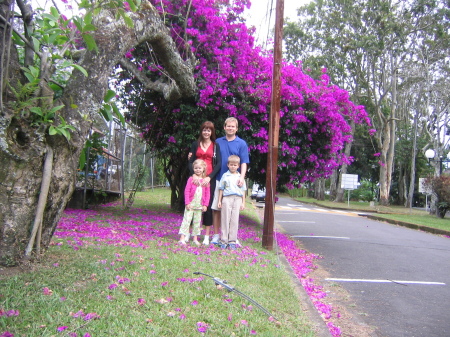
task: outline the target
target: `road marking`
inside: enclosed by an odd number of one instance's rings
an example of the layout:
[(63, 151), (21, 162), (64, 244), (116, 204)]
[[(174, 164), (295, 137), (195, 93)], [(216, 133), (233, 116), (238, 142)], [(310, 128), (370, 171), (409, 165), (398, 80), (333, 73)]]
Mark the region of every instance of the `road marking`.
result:
[(344, 282), (356, 282), (377, 283), (389, 283), (410, 284), (414, 284), (433, 285), (447, 285), (444, 283), (440, 282), (436, 282), (414, 281), (395, 280), (379, 279), (353, 279), (333, 278), (326, 278), (325, 280), (329, 281)]
[[(310, 208), (305, 208), (301, 206), (297, 207), (292, 206), (286, 207), (288, 206), (282, 206), (276, 205), (275, 207), (275, 211), (280, 212), (288, 211), (289, 210), (299, 212), (316, 212), (332, 214), (348, 216), (359, 216), (361, 213), (349, 211), (337, 210), (330, 209)], [(284, 213), (282, 214), (286, 214), (288, 213)]]
[(350, 239), (349, 237), (345, 237), (329, 236), (325, 236), (307, 235), (293, 235), (292, 238), (323, 238), (340, 239)]
[(302, 205), (289, 204), (287, 204), (287, 206), (292, 207), (306, 207)]
[(317, 223), (314, 221), (276, 221), (279, 223)]

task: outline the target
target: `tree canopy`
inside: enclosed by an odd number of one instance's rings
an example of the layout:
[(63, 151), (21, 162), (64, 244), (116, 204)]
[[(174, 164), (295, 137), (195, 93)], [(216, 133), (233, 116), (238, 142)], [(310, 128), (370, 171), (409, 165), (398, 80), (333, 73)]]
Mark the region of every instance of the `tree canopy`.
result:
[[(124, 102), (128, 105), (129, 119), (143, 128), (143, 135), (151, 145), (167, 159), (167, 177), (180, 188), (173, 193), (181, 193), (185, 173), (183, 160), (192, 141), (198, 137), (198, 128), (205, 119), (215, 122), (220, 136), (224, 120), (229, 116), (235, 116), (240, 122), (238, 135), (249, 143), (251, 161), (248, 177), (258, 183), (265, 184), (266, 155), (268, 151), (268, 125), (272, 85), (271, 81), (273, 62), (272, 54), (254, 45), (253, 28), (247, 27), (242, 14), (249, 1), (243, 0), (235, 1), (175, 0), (171, 1), (154, 1), (155, 6), (171, 29), (172, 36), (182, 56), (193, 53), (198, 61), (195, 70), (195, 77), (199, 90), (196, 99), (163, 102), (160, 95), (146, 89), (138, 80), (138, 75), (123, 70), (118, 82), (125, 86)], [(368, 126), (370, 122), (363, 107), (354, 104), (345, 90), (330, 84), (327, 69), (323, 69), (319, 79), (315, 80), (303, 72), (301, 62), (291, 63), (283, 62), (281, 100), (278, 184), (291, 186), (329, 176), (335, 168), (345, 162), (349, 163), (351, 159), (342, 152), (344, 145), (352, 140), (350, 122), (362, 123)], [(149, 63), (154, 59), (150, 48), (132, 50), (127, 56), (129, 62), (141, 65), (141, 72), (157, 75), (161, 70)]]
[[(379, 160), (380, 203), (387, 204), (390, 200), (390, 189), (392, 185), (392, 174), (395, 167), (405, 166), (403, 162), (394, 163), (395, 145), (398, 140), (398, 121), (408, 120), (417, 122), (422, 115), (429, 120), (424, 134), (430, 135), (429, 140), (441, 155), (444, 150), (438, 136), (445, 133), (445, 124), (443, 114), (448, 109), (448, 94), (442, 94), (442, 82), (448, 82), (448, 60), (450, 41), (448, 29), (448, 20), (450, 13), (447, 1), (422, 0), (400, 1), (381, 0), (377, 1), (314, 0), (298, 9), (298, 21), (286, 23), (285, 30), (286, 54), (288, 59), (292, 61), (302, 59), (306, 67), (310, 67), (316, 73), (323, 67), (329, 67), (331, 81), (350, 91), (353, 102), (363, 104), (371, 117), (375, 130), (374, 139)], [(413, 148), (411, 160), (415, 160), (417, 149)]]

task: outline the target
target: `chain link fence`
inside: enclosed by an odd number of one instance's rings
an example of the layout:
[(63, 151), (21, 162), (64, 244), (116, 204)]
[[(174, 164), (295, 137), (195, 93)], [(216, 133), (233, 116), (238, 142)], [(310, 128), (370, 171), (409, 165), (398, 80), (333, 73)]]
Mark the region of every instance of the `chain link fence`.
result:
[(138, 131), (131, 125), (127, 124), (125, 128), (116, 123), (110, 123), (108, 133), (93, 128), (90, 139), (90, 146), (86, 148), (84, 168), (79, 171), (75, 191), (68, 207), (79, 208), (87, 208), (89, 204), (97, 204), (121, 198), (125, 202), (125, 192), (130, 192), (164, 186), (166, 181), (160, 161), (156, 157), (139, 135)]

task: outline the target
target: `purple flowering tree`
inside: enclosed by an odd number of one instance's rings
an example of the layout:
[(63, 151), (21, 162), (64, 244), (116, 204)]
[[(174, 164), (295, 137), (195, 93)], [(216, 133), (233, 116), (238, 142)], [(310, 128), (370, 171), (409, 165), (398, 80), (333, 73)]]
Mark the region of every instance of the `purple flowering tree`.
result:
[[(273, 59), (271, 53), (262, 50), (254, 45), (253, 31), (246, 26), (242, 15), (244, 8), (251, 4), (248, 0), (232, 1), (184, 0), (164, 1), (152, 1), (170, 29), (181, 54), (187, 56), (192, 52), (197, 60), (195, 76), (199, 90), (196, 98), (167, 102), (162, 99), (161, 95), (146, 89), (138, 80), (137, 75), (122, 71), (120, 80), (125, 89), (124, 99), (129, 109), (128, 119), (142, 127), (143, 136), (165, 162), (166, 175), (172, 186), (172, 207), (183, 209), (183, 190), (187, 177), (187, 155), (191, 142), (199, 136), (198, 126), (207, 119), (215, 122), (218, 136), (222, 135), (224, 120), (229, 116), (235, 116), (240, 122), (238, 135), (249, 143), (251, 160), (248, 177), (254, 181), (264, 184), (268, 143), (268, 124), (270, 107), (272, 66)], [(344, 145), (352, 140), (350, 123), (371, 125), (363, 107), (352, 103), (347, 92), (330, 84), (326, 69), (322, 69), (321, 79), (315, 80), (303, 72), (300, 63), (292, 64), (284, 63), (282, 70), (281, 112), (280, 127), (280, 143), (277, 184), (291, 187), (323, 177), (328, 177), (336, 167), (352, 160), (343, 153)], [(128, 55), (128, 61), (141, 65), (142, 72), (157, 75), (164, 70), (155, 64), (151, 48), (133, 49)]]

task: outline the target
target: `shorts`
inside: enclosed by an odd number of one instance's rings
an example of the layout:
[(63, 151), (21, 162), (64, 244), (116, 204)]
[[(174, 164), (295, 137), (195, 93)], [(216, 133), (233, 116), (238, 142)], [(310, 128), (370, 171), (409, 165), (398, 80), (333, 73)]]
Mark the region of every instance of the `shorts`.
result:
[(219, 181), (216, 181), (216, 185), (214, 193), (214, 198), (211, 207), (211, 209), (216, 211), (220, 211), (219, 207), (218, 209), (219, 190)]

